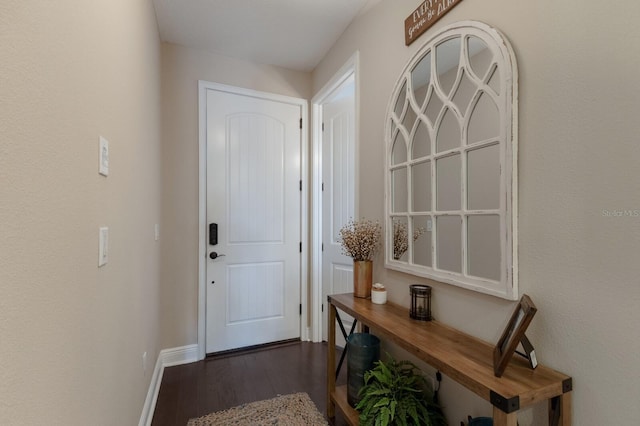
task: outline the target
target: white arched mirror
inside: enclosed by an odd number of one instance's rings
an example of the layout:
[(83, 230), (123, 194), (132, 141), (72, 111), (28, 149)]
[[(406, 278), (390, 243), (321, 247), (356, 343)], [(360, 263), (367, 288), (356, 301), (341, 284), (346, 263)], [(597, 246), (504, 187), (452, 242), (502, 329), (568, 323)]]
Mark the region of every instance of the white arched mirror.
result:
[(386, 163), (386, 239), (385, 261), (386, 267), (513, 300), (518, 299), (516, 235), (517, 198), (517, 69), (513, 50), (500, 32), (480, 22), (466, 21), (448, 26), (428, 40), (409, 62), (400, 76), (390, 99), (385, 123)]

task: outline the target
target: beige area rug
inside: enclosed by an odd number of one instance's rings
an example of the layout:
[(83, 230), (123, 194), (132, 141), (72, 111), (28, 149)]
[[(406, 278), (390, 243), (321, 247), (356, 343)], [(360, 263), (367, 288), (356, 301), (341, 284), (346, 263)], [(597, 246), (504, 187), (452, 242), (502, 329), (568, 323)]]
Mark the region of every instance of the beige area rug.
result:
[(245, 404), (226, 410), (217, 412), (201, 417), (189, 420), (187, 426), (225, 426), (229, 425), (256, 426), (276, 425), (283, 426), (327, 426), (328, 424), (306, 392), (298, 393), (280, 396), (271, 399)]

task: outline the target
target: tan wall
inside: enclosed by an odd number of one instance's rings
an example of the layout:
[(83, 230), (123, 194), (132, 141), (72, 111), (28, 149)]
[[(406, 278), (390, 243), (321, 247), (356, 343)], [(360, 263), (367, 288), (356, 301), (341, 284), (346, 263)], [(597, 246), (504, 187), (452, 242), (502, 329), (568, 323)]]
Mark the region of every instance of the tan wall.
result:
[[(146, 0), (55, 1), (5, 0), (0, 5), (0, 224), (0, 425), (132, 425), (138, 422), (159, 348), (159, 243), (154, 241), (154, 224), (160, 222), (160, 45), (152, 3)], [(109, 264), (98, 269), (98, 226), (110, 227)], [(98, 174), (99, 134), (110, 141), (110, 174), (107, 179)], [(147, 373), (142, 370), (142, 353), (149, 352)]]
[[(351, 25), (312, 74), (315, 94), (356, 50), (360, 51), (360, 87), (359, 210), (362, 216), (383, 220), (384, 172), (383, 129), (388, 98), (404, 65), (435, 30), (454, 21), (476, 19), (497, 27), (505, 33), (515, 49), (520, 71), (520, 117), (519, 194), (520, 290), (532, 296), (539, 309), (528, 334), (534, 343), (539, 361), (574, 376), (574, 425), (618, 425), (635, 423), (640, 415), (637, 394), (640, 372), (637, 362), (640, 345), (636, 324), (640, 324), (640, 263), (636, 261), (640, 246), (640, 217), (632, 217), (640, 208), (640, 180), (634, 177), (640, 155), (635, 114), (639, 108), (640, 32), (633, 18), (640, 13), (640, 5), (627, 2), (624, 7), (606, 7), (595, 2), (505, 1), (461, 2), (414, 45), (404, 47), (403, 22), (420, 2), (413, 0), (385, 0)], [(486, 340), (496, 342), (514, 303), (434, 282), (434, 314), (437, 319)], [(468, 415), (490, 414), (490, 406), (445, 378), (442, 398), (451, 424), (457, 424)], [(408, 283), (426, 281), (384, 269), (381, 255), (376, 259), (374, 280), (388, 284), (390, 300), (408, 305)], [(521, 426), (545, 423), (544, 406), (520, 415)], [(632, 216), (617, 217), (602, 211), (631, 210)]]
[(310, 99), (310, 73), (295, 72), (271, 66), (252, 64), (232, 58), (165, 43), (162, 47), (162, 78), (163, 110), (162, 114), (163, 150), (163, 224), (166, 230), (162, 254), (161, 284), (163, 316), (162, 327), (163, 333), (162, 348), (168, 348), (197, 343), (198, 257), (198, 189), (199, 182), (198, 161), (198, 80), (202, 80), (295, 97)]

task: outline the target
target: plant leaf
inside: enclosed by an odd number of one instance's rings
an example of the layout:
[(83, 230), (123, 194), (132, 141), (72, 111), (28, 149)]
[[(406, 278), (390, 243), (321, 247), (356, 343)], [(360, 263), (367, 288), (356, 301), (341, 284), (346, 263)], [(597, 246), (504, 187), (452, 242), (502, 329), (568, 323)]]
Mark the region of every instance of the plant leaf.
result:
[(360, 413), (359, 419), (362, 426), (369, 426), (380, 425), (385, 426), (394, 425), (442, 426), (447, 424), (437, 404), (433, 403), (433, 393), (424, 374), (415, 365), (408, 361), (396, 361), (389, 355), (387, 361), (377, 361), (373, 369), (364, 373), (365, 384), (360, 391), (361, 399), (356, 408)]

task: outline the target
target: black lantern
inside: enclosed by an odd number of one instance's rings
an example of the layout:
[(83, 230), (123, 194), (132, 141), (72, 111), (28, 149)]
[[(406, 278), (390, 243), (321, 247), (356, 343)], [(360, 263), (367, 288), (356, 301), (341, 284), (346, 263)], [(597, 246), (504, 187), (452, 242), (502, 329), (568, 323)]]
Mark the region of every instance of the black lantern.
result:
[(424, 285), (414, 284), (410, 286), (411, 303), (410, 314), (410, 318), (425, 321), (429, 321), (432, 319), (431, 314), (431, 287)]

